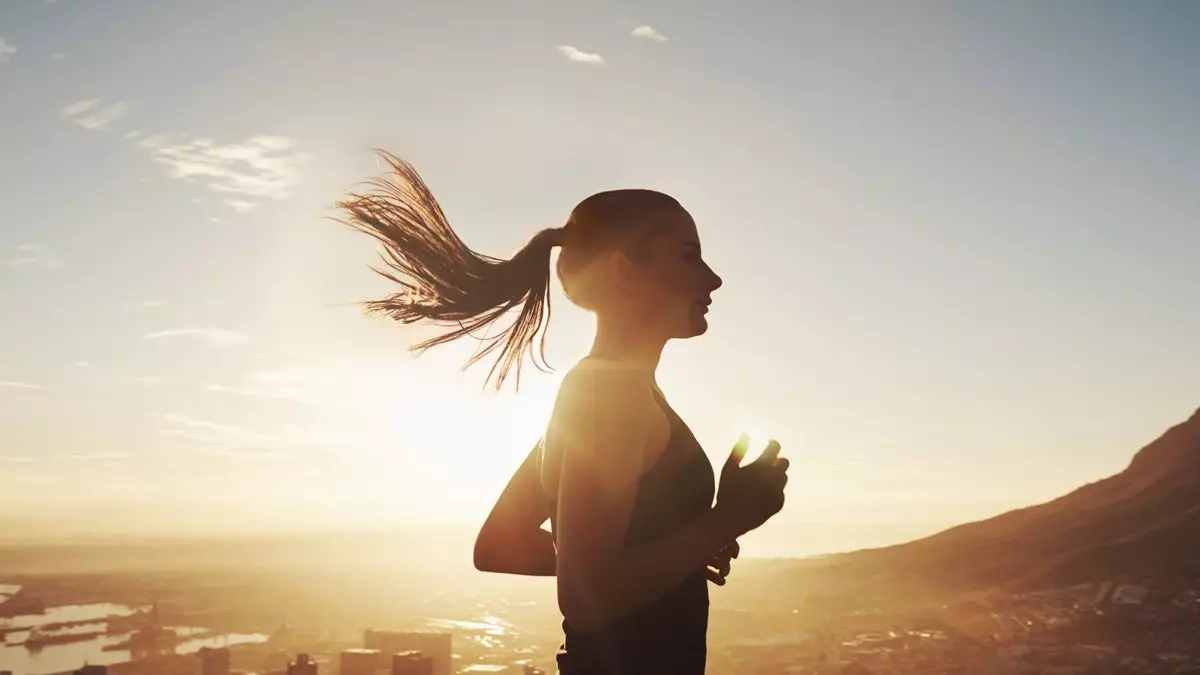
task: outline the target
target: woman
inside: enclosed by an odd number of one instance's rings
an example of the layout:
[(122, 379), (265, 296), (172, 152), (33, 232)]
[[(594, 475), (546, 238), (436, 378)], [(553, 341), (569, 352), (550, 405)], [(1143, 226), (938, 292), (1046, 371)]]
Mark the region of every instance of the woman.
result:
[[(509, 261), (472, 252), (454, 233), (433, 196), (411, 165), (388, 154), (394, 180), (376, 182), (377, 191), (346, 199), (347, 223), (381, 241), (389, 271), (380, 272), (401, 286), (400, 291), (367, 307), (404, 323), (427, 321), (455, 326), (451, 331), (415, 346), (419, 350), (483, 330), (517, 309), (515, 320), (489, 337), (471, 363), (499, 349), (488, 378), (499, 388), (512, 371), (518, 375), (526, 353), (537, 363), (543, 349), (533, 349), (549, 316), (550, 261), (553, 248), (561, 247), (556, 269), (569, 300), (597, 316), (593, 348), (563, 379), (544, 437), (515, 474), (478, 535), (474, 560), (480, 570), (556, 577), (566, 643), (557, 655), (561, 675), (697, 675), (705, 671), (709, 579), (723, 584), (740, 535), (759, 526), (782, 508), (787, 465), (773, 440), (759, 459), (743, 467), (746, 439), (739, 440), (723, 467), (718, 486), (706, 455), (657, 386), (654, 374), (666, 342), (704, 334), (711, 297), (722, 281), (703, 261), (695, 223), (672, 197), (649, 190), (620, 190), (595, 194), (577, 205), (563, 227), (541, 230)], [(549, 518), (551, 532), (540, 529)]]

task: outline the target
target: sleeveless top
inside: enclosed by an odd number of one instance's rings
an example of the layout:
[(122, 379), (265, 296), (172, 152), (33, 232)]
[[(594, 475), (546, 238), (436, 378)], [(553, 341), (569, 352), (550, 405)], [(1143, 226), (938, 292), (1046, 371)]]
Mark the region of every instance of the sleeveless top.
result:
[[(704, 675), (707, 654), (706, 637), (709, 605), (708, 586), (705, 568), (701, 567), (664, 595), (646, 606), (596, 631), (576, 631), (564, 619), (563, 626), (565, 640), (557, 655), (559, 675)], [(658, 459), (639, 479), (635, 500), (624, 544), (630, 548), (659, 539), (706, 513), (712, 506), (715, 490), (714, 471), (704, 451), (682, 419), (674, 412), (656, 387), (652, 387), (656, 401), (668, 418), (670, 427), (667, 445)], [(556, 513), (555, 499), (551, 499), (551, 515)]]

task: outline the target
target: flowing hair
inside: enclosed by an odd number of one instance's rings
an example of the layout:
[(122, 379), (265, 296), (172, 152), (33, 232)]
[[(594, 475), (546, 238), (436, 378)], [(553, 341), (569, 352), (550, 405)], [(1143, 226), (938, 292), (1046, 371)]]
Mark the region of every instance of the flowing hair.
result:
[[(466, 369), (499, 349), (484, 386), (493, 380), (498, 391), (514, 367), (518, 389), (523, 358), (527, 354), (540, 371), (550, 372), (545, 356), (545, 328), (550, 316), (550, 259), (553, 247), (560, 243), (561, 228), (543, 229), (508, 261), (482, 254), (470, 249), (453, 230), (435, 197), (412, 165), (387, 151), (378, 152), (391, 168), (391, 176), (370, 180), (368, 193), (351, 193), (336, 205), (346, 214), (339, 221), (378, 240), (384, 267), (370, 268), (401, 288), (384, 298), (363, 303), (367, 313), (384, 315), (403, 324), (426, 321), (452, 329), (410, 347), (417, 353), (468, 335), (479, 339), (483, 344), (462, 368)], [(494, 334), (479, 336), (479, 332), (495, 324), (506, 314), (519, 307), (519, 313), (511, 323)]]

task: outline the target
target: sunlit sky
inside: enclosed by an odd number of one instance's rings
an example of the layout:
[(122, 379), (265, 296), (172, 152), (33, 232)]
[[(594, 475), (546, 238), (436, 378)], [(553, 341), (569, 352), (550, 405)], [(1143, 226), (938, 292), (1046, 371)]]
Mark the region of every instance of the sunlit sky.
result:
[(9, 533), (234, 531), (477, 523), (544, 425), (561, 371), (588, 348), (591, 319), (557, 295), (549, 340), (554, 376), (528, 371), (519, 393), (481, 391), (486, 368), (459, 372), (470, 344), (412, 357), (405, 348), (427, 332), (364, 317), (354, 303), (389, 290), (371, 271), (373, 244), (329, 219), (336, 198), (381, 170), (370, 149), (387, 148), (416, 163), (468, 244), (497, 256), (512, 252), (538, 228), (560, 224), (578, 199), (605, 188), (650, 187), (673, 193), (696, 217), (709, 261), (724, 278), (704, 338), (669, 345), (660, 383), (717, 461), (741, 430), (779, 438), (794, 462), (786, 511), (751, 538), (750, 554), (805, 553), (896, 541), (1054, 496), (1121, 469), (1137, 449), (1200, 406), (1200, 77), (1200, 4), (1189, 2), (602, 2), (589, 0), (287, 1), (0, 0), (0, 522)]

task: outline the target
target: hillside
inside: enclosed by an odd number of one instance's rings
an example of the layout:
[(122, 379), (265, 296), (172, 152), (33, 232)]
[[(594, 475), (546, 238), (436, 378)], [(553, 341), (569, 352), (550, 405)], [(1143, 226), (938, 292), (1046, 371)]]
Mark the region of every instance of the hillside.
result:
[(1200, 575), (1200, 423), (1200, 410), (1188, 420), (1170, 429), (1137, 453), (1125, 471), (1078, 489), (1053, 501), (1006, 513), (987, 520), (961, 525), (927, 538), (900, 545), (839, 556), (838, 564), (863, 572), (883, 572), (892, 577), (935, 580), (940, 584), (961, 587), (1034, 587), (1105, 579), (1116, 575), (1157, 576), (1180, 574)]

